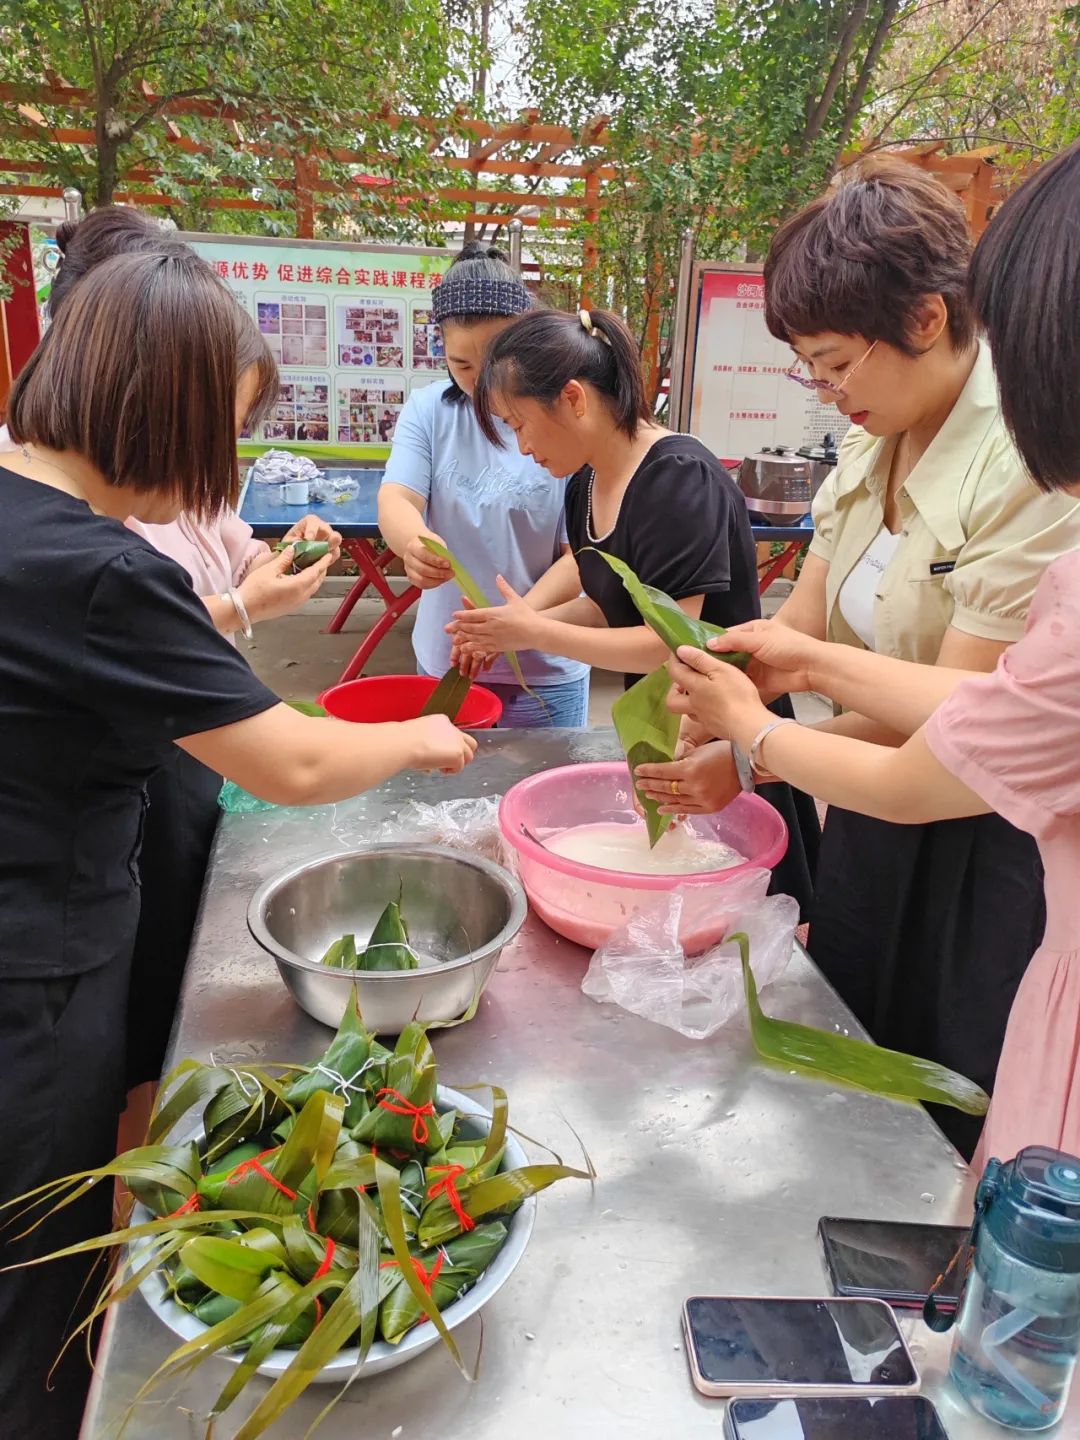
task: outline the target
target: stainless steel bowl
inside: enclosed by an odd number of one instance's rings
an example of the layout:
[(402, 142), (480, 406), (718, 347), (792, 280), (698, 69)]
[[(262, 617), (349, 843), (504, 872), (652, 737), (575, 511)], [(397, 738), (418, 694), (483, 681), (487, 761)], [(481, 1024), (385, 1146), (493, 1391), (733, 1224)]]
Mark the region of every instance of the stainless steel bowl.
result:
[[(464, 1014), (488, 983), (502, 949), (517, 933), (526, 918), (527, 900), (519, 882), (498, 864), (444, 847), (406, 844), (379, 845), (321, 857), (285, 871), (259, 887), (248, 908), (248, 925), (255, 940), (274, 957), (283, 980), (300, 1006), (317, 1020), (336, 1029), (356, 984), (363, 1021), (372, 1032), (397, 1035), (413, 1018), (428, 1024), (453, 1020)], [(361, 949), (386, 904), (398, 897), (400, 885), (402, 913), (421, 966), (417, 970), (381, 973), (336, 971), (319, 963), (329, 946), (344, 934), (353, 932)]]

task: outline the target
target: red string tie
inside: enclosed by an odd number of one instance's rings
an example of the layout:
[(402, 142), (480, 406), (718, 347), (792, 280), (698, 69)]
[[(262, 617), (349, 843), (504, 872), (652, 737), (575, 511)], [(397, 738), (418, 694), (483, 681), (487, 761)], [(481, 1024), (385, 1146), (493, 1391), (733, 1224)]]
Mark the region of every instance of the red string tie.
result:
[(434, 1199), (441, 1195), (445, 1195), (452, 1210), (461, 1225), (463, 1231), (472, 1231), (475, 1227), (475, 1220), (465, 1211), (456, 1183), (458, 1177), (466, 1172), (466, 1167), (459, 1164), (432, 1166), (428, 1173), (434, 1175), (442, 1172), (443, 1178), (431, 1185), (427, 1191), (427, 1199)]
[[(425, 1117), (434, 1116), (435, 1110), (432, 1101), (420, 1106), (416, 1106), (398, 1091), (391, 1088), (384, 1088), (376, 1094), (381, 1107), (393, 1113), (413, 1117), (412, 1138), (417, 1147), (425, 1145), (429, 1138), (429, 1129)], [(381, 1097), (392, 1096), (397, 1104)]]
[[(323, 1259), (314, 1275), (313, 1280), (322, 1279), (331, 1270), (336, 1247), (333, 1238), (327, 1238), (325, 1251)], [(314, 1303), (316, 1315), (315, 1325), (321, 1323), (323, 1312), (320, 1298), (316, 1298)]]
[(328, 1273), (332, 1267), (336, 1246), (333, 1238), (327, 1238), (325, 1253), (322, 1261), (313, 1278), (315, 1280), (320, 1279)]
[(178, 1208), (169, 1214), (166, 1218), (177, 1218), (189, 1214), (198, 1212), (200, 1207), (200, 1198), (198, 1192), (194, 1191)]
[[(444, 1253), (440, 1250), (430, 1271), (426, 1271), (421, 1260), (415, 1256), (410, 1256), (418, 1279), (429, 1296), (431, 1295), (433, 1284), (443, 1267), (445, 1259)], [(390, 1259), (380, 1264), (380, 1269), (398, 1266), (399, 1262), (395, 1259)]]
[(242, 1162), (231, 1171), (225, 1183), (230, 1186), (236, 1184), (244, 1175), (253, 1172), (258, 1174), (288, 1199), (294, 1202), (297, 1198), (297, 1192), (289, 1188), (279, 1180), (261, 1163), (266, 1157), (277, 1153), (277, 1149), (271, 1148), (252, 1158)]

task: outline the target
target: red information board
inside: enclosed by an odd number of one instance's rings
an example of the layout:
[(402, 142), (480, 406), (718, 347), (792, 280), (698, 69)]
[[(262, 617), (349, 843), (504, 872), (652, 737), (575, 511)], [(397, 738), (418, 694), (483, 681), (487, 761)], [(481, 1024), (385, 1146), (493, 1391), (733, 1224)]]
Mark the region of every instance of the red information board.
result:
[(790, 347), (771, 336), (764, 321), (764, 281), (761, 272), (744, 266), (700, 265), (696, 325), (691, 331), (693, 350), (692, 388), (689, 430), (717, 455), (732, 465), (766, 447), (786, 446), (792, 449), (819, 442), (829, 432), (839, 441), (849, 424), (834, 407), (820, 404), (815, 393), (795, 384), (784, 375), (794, 361)]
[(5, 277), (11, 288), (11, 295), (0, 307), (0, 407), (4, 404), (13, 378), (20, 370), (38, 343), (40, 332), (29, 228), (25, 223), (0, 222), (0, 241), (4, 242), (5, 264)]

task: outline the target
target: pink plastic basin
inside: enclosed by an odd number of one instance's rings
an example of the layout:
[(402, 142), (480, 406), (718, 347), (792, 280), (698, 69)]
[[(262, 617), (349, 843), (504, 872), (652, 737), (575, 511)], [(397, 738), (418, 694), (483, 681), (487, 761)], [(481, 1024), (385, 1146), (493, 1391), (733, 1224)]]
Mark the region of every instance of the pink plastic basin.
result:
[[(521, 879), (533, 908), (554, 931), (575, 942), (595, 950), (635, 911), (651, 900), (657, 893), (681, 886), (723, 886), (752, 869), (773, 869), (787, 851), (788, 833), (785, 822), (773, 807), (756, 795), (739, 795), (724, 811), (714, 815), (690, 817), (691, 828), (706, 839), (722, 841), (747, 857), (746, 863), (723, 870), (684, 875), (643, 875), (607, 870), (557, 855), (523, 833), (523, 825), (539, 841), (569, 828), (604, 823), (643, 824), (634, 811), (628, 769), (623, 761), (572, 765), (545, 771), (518, 783), (502, 799), (499, 815), (502, 832), (517, 854)], [(718, 903), (715, 921), (679, 938), (693, 953), (719, 941), (730, 927), (723, 905)]]
[[(413, 675), (388, 675), (361, 678), (332, 687), (319, 696), (319, 702), (331, 716), (348, 721), (369, 723), (415, 719), (439, 682), (434, 677)], [(495, 725), (502, 714), (502, 700), (490, 690), (474, 683), (465, 699), (456, 721), (460, 728), (487, 729)]]

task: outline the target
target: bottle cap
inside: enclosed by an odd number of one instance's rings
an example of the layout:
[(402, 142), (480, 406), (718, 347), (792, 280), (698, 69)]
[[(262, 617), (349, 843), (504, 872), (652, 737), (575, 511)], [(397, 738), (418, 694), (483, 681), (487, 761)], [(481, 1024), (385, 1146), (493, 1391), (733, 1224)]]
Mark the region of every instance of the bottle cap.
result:
[(1080, 1159), (1047, 1147), (1029, 1147), (995, 1171), (989, 1167), (983, 1184), (990, 1196), (983, 1223), (998, 1244), (1021, 1261), (1059, 1273), (1080, 1273)]

